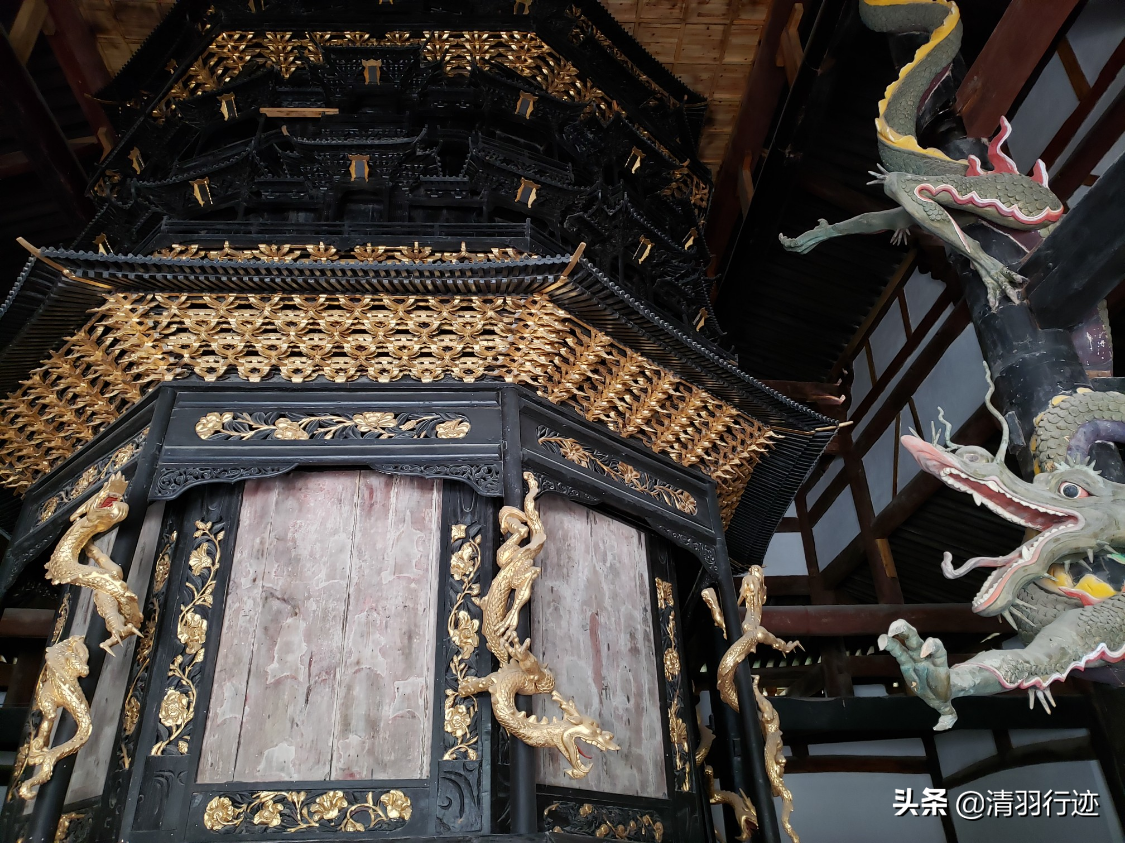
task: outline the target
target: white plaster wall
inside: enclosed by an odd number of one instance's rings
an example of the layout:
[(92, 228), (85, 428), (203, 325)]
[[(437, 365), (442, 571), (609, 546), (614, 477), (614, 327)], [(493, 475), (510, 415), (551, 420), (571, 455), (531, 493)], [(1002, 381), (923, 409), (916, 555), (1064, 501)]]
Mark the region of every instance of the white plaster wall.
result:
[(894, 494), (894, 462), (895, 450), (898, 446), (895, 437), (895, 427), (893, 419), (892, 422), (863, 458), (873, 510), (877, 514), (890, 503)]
[[(918, 344), (914, 351), (907, 359), (892, 378), (888, 382), (883, 394), (884, 396), (889, 395), (901, 380), (910, 367), (925, 348), (942, 325), (953, 311), (953, 305), (948, 305), (935, 321), (935, 323)], [(856, 426), (853, 437), (857, 439), (870, 423), (878, 406), (877, 404)]]
[(807, 498), (808, 505), (811, 509), (818, 501), (821, 496), (843, 468), (843, 463), (842, 458), (838, 457), (834, 457), (830, 463), (829, 466), (821, 477), (810, 489)]
[[(929, 775), (911, 775), (849, 772), (845, 773), (820, 773), (786, 774), (785, 781), (793, 796), (795, 807), (791, 822), (803, 843), (882, 843), (886, 841), (908, 841), (912, 843), (945, 843), (946, 839), (939, 817), (894, 816), (894, 789), (913, 788), (916, 802), (923, 789), (932, 785)], [(780, 800), (775, 800), (776, 808), (780, 816)], [(1025, 838), (1023, 843), (1029, 843), (1033, 838)], [(989, 843), (1000, 843), (995, 838)]]
[(1111, 54), (1125, 36), (1125, 4), (1118, 0), (1087, 0), (1086, 4), (1066, 35), (1086, 79), (1093, 84)]
[(932, 307), (944, 289), (944, 283), (921, 271), (916, 269), (904, 288), (912, 329), (916, 329), (919, 324)]
[(905, 738), (899, 739), (808, 744), (809, 755), (888, 756), (925, 756), (925, 748), (920, 738)]
[(860, 531), (850, 488), (845, 488), (813, 528), (813, 533), (819, 567), (823, 569), (839, 554)]
[(930, 439), (931, 421), (942, 430), (938, 418), (938, 408), (943, 408), (945, 419), (951, 423), (954, 432), (981, 406), (987, 387), (983, 365), (983, 357), (973, 327), (969, 324), (948, 349), (915, 393), (914, 400), (923, 430), (918, 431), (919, 435)]
[(853, 381), (851, 389), (852, 397), (852, 408), (858, 407), (870, 391), (872, 386), (866, 352), (861, 349), (858, 355), (853, 362)]
[(808, 573), (801, 536), (800, 532), (780, 532), (774, 534), (768, 547), (763, 562), (763, 569), (768, 576), (802, 576)]
[(1088, 790), (1100, 795), (1099, 817), (984, 817), (975, 821), (966, 820), (954, 815), (954, 823), (959, 843), (1036, 843), (1040, 841), (1080, 841), (1084, 843), (1118, 843), (1123, 839), (1121, 827), (1114, 812), (1105, 781), (1098, 764), (1094, 760), (1050, 763), (1004, 770), (951, 790), (949, 794), (950, 805), (964, 790), (972, 790), (986, 796), (989, 790), (1017, 791), (1022, 790), (1082, 792)]
[(900, 308), (897, 302), (894, 302), (872, 332), (869, 340), (875, 365), (877, 376), (881, 377), (895, 357), (899, 353), (906, 341), (905, 329)]
[(1078, 101), (1060, 59), (1056, 53), (1050, 60), (1028, 94), (1015, 116), (1010, 118), (1013, 130), (1007, 144), (1010, 154), (1022, 172), (1028, 172), (1047, 145), (1077, 105)]

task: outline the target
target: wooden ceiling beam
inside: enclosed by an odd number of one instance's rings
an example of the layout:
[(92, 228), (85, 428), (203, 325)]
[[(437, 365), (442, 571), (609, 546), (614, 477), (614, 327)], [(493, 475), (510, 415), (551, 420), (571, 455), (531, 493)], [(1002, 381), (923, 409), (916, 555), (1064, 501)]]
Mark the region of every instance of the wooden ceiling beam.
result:
[(990, 37), (966, 75), (957, 92), (956, 105), (969, 137), (990, 137), (998, 127), (1000, 118), (1007, 114), (1042, 60), (1054, 46), (1071, 15), (1082, 0), (1053, 0), (1047, 4), (1039, 0), (1012, 0)]
[(5, 30), (0, 26), (0, 106), (25, 153), (61, 211), (77, 229), (92, 216), (93, 208), (85, 193), (87, 178), (66, 138), (26, 68), (20, 60)]
[(13, 47), (22, 64), (26, 64), (32, 52), (48, 16), (48, 9), (46, 0), (23, 0), (12, 25), (9, 35)]
[(100, 55), (92, 32), (73, 0), (40, 0), (47, 4), (54, 27), (48, 38), (51, 48), (73, 94), (105, 153), (109, 152), (116, 142), (116, 135), (112, 125), (94, 94), (109, 84), (111, 77)]
[(969, 604), (942, 603), (932, 604), (887, 604), (871, 605), (767, 606), (763, 608), (761, 624), (780, 638), (807, 637), (823, 637), (884, 634), (893, 621), (903, 618), (924, 634), (957, 632), (984, 633), (1010, 631), (1010, 627), (1000, 618), (983, 617), (972, 612)]
[(766, 143), (773, 116), (786, 85), (786, 70), (771, 59), (777, 54), (794, 6), (794, 0), (773, 0), (763, 24), (755, 59), (749, 71), (734, 126), (720, 167), (714, 181), (714, 190), (706, 227), (706, 237), (710, 251), (718, 261), (722, 259), (742, 211), (739, 190), (745, 173), (747, 178)]
[[(747, 277), (747, 267), (752, 272), (766, 252), (777, 247), (778, 225), (784, 211), (793, 197), (803, 162), (803, 152), (819, 131), (829, 100), (840, 77), (834, 55), (847, 44), (861, 25), (856, 9), (840, 0), (824, 0), (817, 12), (804, 51), (804, 60), (779, 116), (766, 158), (759, 169), (752, 198), (733, 238), (729, 236), (722, 243), (709, 241), (712, 252), (718, 257), (727, 273), (718, 292), (718, 299), (725, 306), (742, 309), (754, 298), (753, 279)], [(760, 119), (771, 125), (773, 115), (773, 111), (757, 114)], [(717, 186), (727, 185), (721, 172)], [(720, 206), (718, 219), (723, 219), (724, 209)], [(730, 218), (737, 223), (737, 213)]]
[[(1125, 232), (1120, 223), (1125, 207), (1125, 159), (1119, 159), (1105, 173), (1021, 267), (1021, 274), (1028, 278), (1027, 297), (1042, 328), (1068, 328), (1078, 324), (1118, 285), (1125, 274)], [(1125, 130), (1125, 95), (1121, 95), (1067, 161), (1055, 182), (1073, 190), (1079, 173), (1088, 174)], [(1072, 177), (1072, 165), (1078, 170)]]
[[(25, 174), (33, 169), (33, 163), (23, 151), (0, 155), (0, 180)], [(69, 144), (77, 157), (84, 160), (92, 158), (96, 159), (102, 148), (97, 138), (92, 136), (69, 139)]]

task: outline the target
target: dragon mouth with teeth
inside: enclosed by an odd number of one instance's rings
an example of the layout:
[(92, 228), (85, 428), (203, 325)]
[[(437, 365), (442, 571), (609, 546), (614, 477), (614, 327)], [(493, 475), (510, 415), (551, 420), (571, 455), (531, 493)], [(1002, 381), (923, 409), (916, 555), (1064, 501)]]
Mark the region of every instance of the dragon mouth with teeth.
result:
[(1029, 496), (1019, 493), (1024, 488), (1030, 491), (1036, 488), (1015, 477), (1005, 477), (1011, 473), (997, 463), (979, 459), (975, 463), (964, 460), (956, 453), (931, 444), (915, 436), (903, 436), (901, 442), (923, 469), (936, 477), (949, 487), (972, 496), (977, 505), (981, 505), (1003, 518), (1037, 533), (1004, 557), (974, 557), (955, 569), (950, 553), (943, 555), (942, 570), (946, 578), (958, 578), (977, 568), (995, 568), (972, 601), (972, 611), (985, 616), (999, 615), (1008, 610), (1020, 588), (1032, 581), (1042, 578), (1049, 565), (1063, 553), (1075, 550), (1066, 540), (1084, 529), (1086, 520), (1078, 510), (1059, 505), (1048, 505), (1032, 501)]

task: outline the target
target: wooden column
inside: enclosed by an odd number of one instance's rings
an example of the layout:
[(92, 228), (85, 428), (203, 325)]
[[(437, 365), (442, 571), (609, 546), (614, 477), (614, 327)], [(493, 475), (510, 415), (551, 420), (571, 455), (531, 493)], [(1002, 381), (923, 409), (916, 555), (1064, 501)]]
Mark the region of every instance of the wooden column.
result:
[[(121, 568), (123, 577), (128, 578), (147, 512), (148, 490), (155, 471), (159, 444), (163, 441), (175, 396), (171, 390), (161, 390), (155, 399), (152, 421), (149, 427), (149, 438), (125, 493), (125, 501), (130, 508), (129, 514), (116, 529), (116, 535), (110, 556)], [(53, 843), (77, 756), (71, 755), (56, 764), (52, 778), (39, 787), (23, 839), (24, 843)], [(87, 700), (91, 699), (97, 687), (106, 654), (100, 646), (109, 636), (104, 623), (95, 615), (84, 639), (89, 655), (89, 674), (79, 682), (80, 687)], [(62, 712), (57, 723), (52, 746), (73, 738), (77, 730), (75, 721), (66, 712)]]
[[(764, 743), (760, 721), (760, 714), (754, 692), (750, 665), (744, 661), (738, 667), (735, 677), (743, 744), (745, 751), (743, 762), (748, 773), (752, 801), (757, 809), (760, 836), (763, 843), (780, 843), (780, 836), (770, 782), (765, 768)], [(741, 620), (724, 537), (720, 532), (716, 539), (716, 564), (719, 570), (718, 589), (726, 627), (732, 635), (741, 629)], [(712, 484), (708, 498), (708, 510), (713, 524), (722, 523), (714, 485)]]
[[(536, 796), (537, 759), (536, 749), (512, 737), (509, 741), (510, 753), (510, 818), (511, 832), (515, 834), (527, 834), (537, 832), (538, 822)], [(504, 460), (504, 504), (522, 509), (524, 504), (524, 485), (522, 475), (522, 450), (520, 442), (518, 399), (512, 390), (505, 390), (502, 408), (502, 421), (505, 439)], [(530, 602), (520, 616), (517, 629), (518, 640), (523, 641), (530, 637)], [(532, 699), (525, 695), (516, 695), (516, 708), (530, 716), (532, 712)]]
[(840, 445), (844, 468), (852, 494), (860, 529), (860, 534), (871, 569), (877, 596), (880, 603), (903, 603), (903, 598), (889, 545), (885, 538), (877, 538), (874, 529), (875, 517), (862, 459), (855, 451), (849, 429), (842, 429), (837, 435)]

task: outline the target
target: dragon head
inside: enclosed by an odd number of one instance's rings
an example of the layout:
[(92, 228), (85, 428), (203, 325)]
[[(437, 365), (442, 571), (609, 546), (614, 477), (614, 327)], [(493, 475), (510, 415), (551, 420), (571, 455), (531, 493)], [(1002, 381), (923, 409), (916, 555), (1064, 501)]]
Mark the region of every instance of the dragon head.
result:
[(569, 725), (564, 729), (561, 739), (560, 749), (573, 769), (566, 770), (564, 774), (573, 779), (584, 778), (593, 766), (589, 763), (584, 763), (583, 758), (589, 758), (578, 745), (578, 741), (582, 741), (603, 751), (617, 751), (621, 748), (614, 742), (614, 735), (610, 732), (602, 729), (596, 720), (579, 712), (573, 700), (566, 700), (557, 692), (552, 692), (552, 698), (564, 712), (564, 722)]
[(123, 520), (128, 515), (129, 507), (123, 500), (128, 484), (120, 473), (115, 473), (105, 483), (98, 492), (74, 511), (70, 517), (71, 523), (83, 517), (88, 521), (104, 530)]
[(1095, 554), (1104, 554), (1102, 549), (1125, 540), (1125, 486), (1107, 481), (1088, 465), (1072, 464), (1038, 474), (1032, 483), (1024, 480), (1004, 466), (1008, 440), (1007, 421), (991, 406), (992, 392), (991, 383), (985, 405), (1000, 421), (1004, 435), (996, 456), (978, 446), (957, 446), (949, 441), (947, 422), (946, 446), (911, 435), (902, 437), (902, 443), (923, 469), (951, 488), (971, 495), (975, 501), (1007, 520), (1034, 531), (1020, 547), (1001, 557), (977, 557), (954, 569), (951, 554), (945, 553), (941, 568), (947, 578), (957, 578), (976, 568), (995, 568), (971, 603), (975, 612), (989, 617), (1008, 613), (1021, 589), (1033, 583), (1086, 603), (1096, 602), (1113, 592), (1103, 579), (1086, 584), (1071, 577), (1070, 566), (1076, 562), (1093, 568)]

